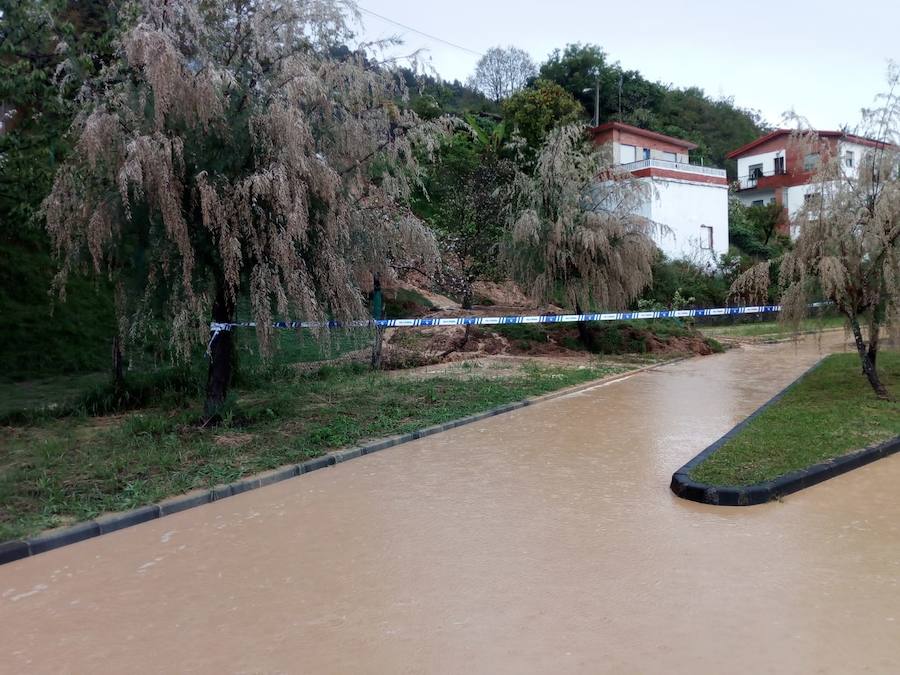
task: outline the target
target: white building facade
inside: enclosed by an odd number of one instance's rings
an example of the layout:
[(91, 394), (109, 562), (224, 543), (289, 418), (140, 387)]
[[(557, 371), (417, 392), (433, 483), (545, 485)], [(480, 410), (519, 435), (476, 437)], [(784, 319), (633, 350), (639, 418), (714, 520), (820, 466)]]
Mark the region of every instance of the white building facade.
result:
[(725, 170), (689, 164), (688, 152), (697, 146), (689, 142), (616, 122), (610, 122), (592, 129), (594, 141), (601, 145), (610, 145), (614, 163), (649, 185), (648, 196), (642, 206), (641, 214), (669, 231), (656, 237), (656, 243), (667, 257), (674, 259), (687, 259), (703, 264), (711, 262), (728, 251), (728, 185)]

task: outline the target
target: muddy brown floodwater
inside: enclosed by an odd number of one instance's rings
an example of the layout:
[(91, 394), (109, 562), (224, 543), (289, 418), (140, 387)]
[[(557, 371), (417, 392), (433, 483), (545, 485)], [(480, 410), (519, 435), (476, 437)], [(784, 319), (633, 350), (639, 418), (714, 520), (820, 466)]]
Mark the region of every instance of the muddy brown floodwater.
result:
[(671, 473), (828, 351), (841, 348), (842, 334), (818, 341), (746, 347), (725, 354), (680, 362), (142, 525), (0, 567), (0, 669), (4, 672), (524, 673), (601, 672), (900, 672), (900, 456), (893, 456), (772, 504), (746, 508), (711, 507), (678, 500), (667, 489)]

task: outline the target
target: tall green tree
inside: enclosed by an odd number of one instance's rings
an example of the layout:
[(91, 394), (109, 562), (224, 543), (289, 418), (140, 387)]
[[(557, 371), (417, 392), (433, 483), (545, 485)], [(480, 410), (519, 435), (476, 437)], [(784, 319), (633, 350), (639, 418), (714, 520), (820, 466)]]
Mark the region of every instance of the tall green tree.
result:
[(765, 129), (757, 112), (735, 107), (731, 99), (711, 100), (702, 90), (695, 87), (680, 89), (647, 80), (638, 71), (625, 69), (610, 59), (599, 45), (577, 43), (568, 45), (562, 50), (554, 50), (540, 68), (539, 78), (557, 83), (582, 104), (586, 115), (592, 116), (594, 109), (594, 90), (599, 82), (599, 119), (601, 123), (614, 120), (689, 140), (699, 145), (692, 158), (698, 162), (725, 167), (734, 176), (736, 168), (734, 164), (725, 160), (726, 153), (758, 137)]
[(571, 124), (582, 119), (583, 115), (581, 106), (568, 92), (554, 82), (538, 79), (533, 86), (523, 89), (503, 102), (504, 119), (524, 138), (530, 148), (537, 149), (541, 144), (549, 131), (556, 126)]
[(461, 128), (443, 145), (435, 163), (430, 168), (425, 183), (428, 199), (419, 199), (418, 207), (426, 216), (436, 233), (442, 257), (439, 284), (459, 296), (464, 308), (471, 308), (475, 281), (501, 278), (500, 246), (507, 229), (513, 184), (516, 173), (516, 150), (510, 147), (506, 123), (471, 115), (466, 118), (467, 125)]

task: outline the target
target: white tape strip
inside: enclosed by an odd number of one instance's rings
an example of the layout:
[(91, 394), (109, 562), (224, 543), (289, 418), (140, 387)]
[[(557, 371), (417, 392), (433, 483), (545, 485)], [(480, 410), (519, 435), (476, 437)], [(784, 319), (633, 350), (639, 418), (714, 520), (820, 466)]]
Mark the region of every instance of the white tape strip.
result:
[[(772, 313), (781, 311), (781, 305), (763, 306), (731, 307), (682, 310), (670, 310), (606, 313), (551, 315), (518, 315), (498, 317), (456, 317), (387, 319), (371, 321), (353, 321), (345, 324), (337, 321), (321, 322), (289, 321), (272, 323), (273, 327), (285, 329), (359, 327), (414, 327), (478, 325), (561, 323), (588, 321), (644, 320), (657, 319)], [(242, 327), (252, 328), (256, 326), (256, 322), (240, 322), (230, 323), (212, 322), (209, 328), (214, 337), (220, 332)], [(813, 303), (812, 307), (821, 307), (830, 303)]]

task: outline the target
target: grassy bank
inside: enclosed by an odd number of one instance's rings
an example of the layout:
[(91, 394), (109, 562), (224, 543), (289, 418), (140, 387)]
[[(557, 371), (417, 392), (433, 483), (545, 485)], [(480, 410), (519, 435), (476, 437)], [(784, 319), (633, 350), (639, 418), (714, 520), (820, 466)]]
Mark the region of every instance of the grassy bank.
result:
[[(722, 486), (741, 486), (768, 480), (888, 439), (900, 435), (900, 403), (877, 400), (860, 370), (858, 356), (854, 353), (830, 355), (823, 363), (704, 462), (695, 468), (691, 475), (694, 480)], [(879, 369), (886, 386), (896, 395), (900, 395), (900, 352), (883, 352), (879, 357)]]
[(370, 439), (406, 432), (628, 369), (597, 364), (586, 368), (528, 367), (526, 371), (506, 378), (433, 378), (425, 380), (400, 379), (354, 367), (326, 368), (313, 374), (280, 372), (278, 376), (236, 388), (224, 425), (213, 429), (199, 427), (201, 397), (189, 387), (171, 386), (163, 396), (148, 400), (144, 409), (108, 416), (35, 417), (28, 423), (0, 428), (0, 540), (29, 536), (41, 530), (95, 517), (103, 512), (129, 509), (195, 488), (207, 487), (285, 464), (297, 462)]

